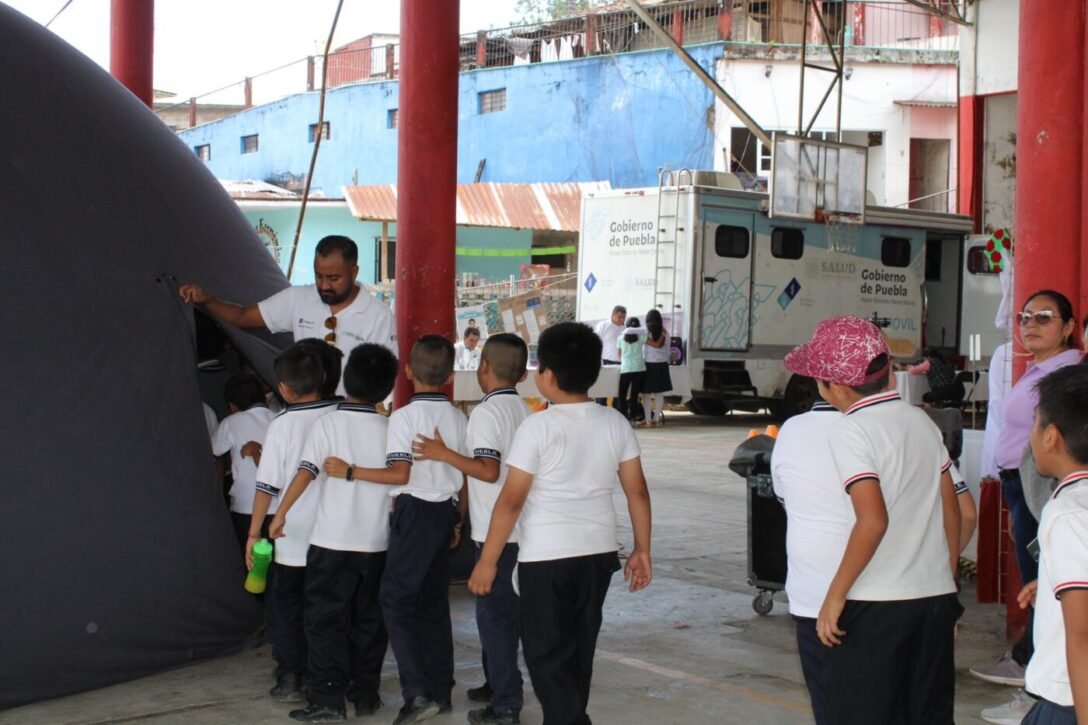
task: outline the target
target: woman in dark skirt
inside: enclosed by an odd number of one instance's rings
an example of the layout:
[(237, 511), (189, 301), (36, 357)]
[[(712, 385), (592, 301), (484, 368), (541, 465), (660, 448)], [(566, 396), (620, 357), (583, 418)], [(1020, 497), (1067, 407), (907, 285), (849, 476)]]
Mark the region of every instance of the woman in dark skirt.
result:
[(655, 308), (646, 313), (645, 323), (648, 333), (644, 348), (644, 355), (646, 370), (643, 388), (642, 403), (645, 416), (643, 426), (656, 427), (664, 424), (663, 408), (664, 402), (664, 394), (672, 390), (672, 386), (669, 369), (670, 348), (668, 342), (669, 338), (664, 328), (661, 313)]

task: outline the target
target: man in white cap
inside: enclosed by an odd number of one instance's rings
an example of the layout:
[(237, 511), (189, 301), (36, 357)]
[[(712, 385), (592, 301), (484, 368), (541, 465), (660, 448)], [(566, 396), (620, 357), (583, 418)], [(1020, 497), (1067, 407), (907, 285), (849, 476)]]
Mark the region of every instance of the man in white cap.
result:
[(830, 424), (831, 453), (839, 480), (856, 517), (840, 563), (819, 611), (816, 630), (821, 642), (830, 649), (823, 668), (828, 721), (836, 723), (866, 725), (899, 721), (940, 725), (953, 723), (954, 686), (953, 635), (957, 613), (955, 572), (959, 551), (960, 515), (950, 471), (951, 463), (938, 430), (923, 411), (906, 403), (889, 386), (892, 358), (885, 338), (877, 326), (859, 317), (839, 317), (820, 322), (811, 340), (793, 349), (784, 362), (791, 372), (816, 379), (821, 397), (844, 414)]

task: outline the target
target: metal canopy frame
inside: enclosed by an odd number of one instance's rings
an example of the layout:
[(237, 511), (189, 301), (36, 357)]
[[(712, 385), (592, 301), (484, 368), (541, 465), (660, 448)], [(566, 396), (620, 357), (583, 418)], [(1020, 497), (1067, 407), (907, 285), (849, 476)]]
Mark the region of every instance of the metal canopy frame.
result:
[[(845, 27), (848, 3), (840, 1), (834, 5), (838, 9), (840, 21), (837, 44), (831, 36), (827, 20), (821, 0), (805, 0), (804, 9), (804, 17), (800, 63), (800, 71), (797, 136), (807, 137), (831, 95), (837, 89), (837, 107), (835, 129), (837, 142), (842, 142), (842, 105), (845, 51)], [(832, 74), (832, 80), (828, 85), (815, 111), (806, 124), (805, 113), (805, 96), (806, 74), (809, 69)], [(821, 47), (827, 50), (830, 56), (831, 66), (811, 62), (808, 58), (810, 19), (815, 20), (823, 40)]]

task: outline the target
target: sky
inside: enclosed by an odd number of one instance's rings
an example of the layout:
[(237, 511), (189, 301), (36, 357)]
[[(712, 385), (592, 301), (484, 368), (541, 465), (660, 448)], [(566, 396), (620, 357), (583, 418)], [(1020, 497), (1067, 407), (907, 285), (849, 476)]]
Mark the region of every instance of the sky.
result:
[[(323, 50), (335, 11), (337, 0), (156, 0), (154, 88), (174, 93), (180, 100), (203, 94), (310, 55), (319, 55)], [(49, 29), (104, 67), (109, 65), (109, 0), (75, 0), (51, 25)], [(375, 33), (399, 33), (400, 3), (395, 0), (345, 0), (332, 47)], [(461, 0), (461, 33), (513, 25), (514, 0)], [(67, 0), (0, 0), (40, 23), (46, 24)], [(287, 84), (301, 91), (306, 77), (302, 64), (267, 77), (264, 91)], [(260, 78), (254, 82), (255, 101), (262, 102), (261, 86)], [(229, 103), (230, 98), (211, 98)]]

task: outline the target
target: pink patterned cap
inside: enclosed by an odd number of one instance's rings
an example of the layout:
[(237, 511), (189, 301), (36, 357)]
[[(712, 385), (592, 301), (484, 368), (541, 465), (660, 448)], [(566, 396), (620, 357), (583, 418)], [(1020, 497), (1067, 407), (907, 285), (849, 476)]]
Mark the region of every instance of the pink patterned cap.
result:
[(824, 320), (816, 327), (811, 340), (796, 347), (784, 358), (785, 367), (792, 372), (819, 380), (851, 386), (859, 386), (879, 379), (888, 372), (886, 367), (867, 376), (866, 371), (872, 361), (881, 354), (887, 355), (890, 363), (890, 352), (884, 333), (872, 322), (856, 316), (844, 316)]

